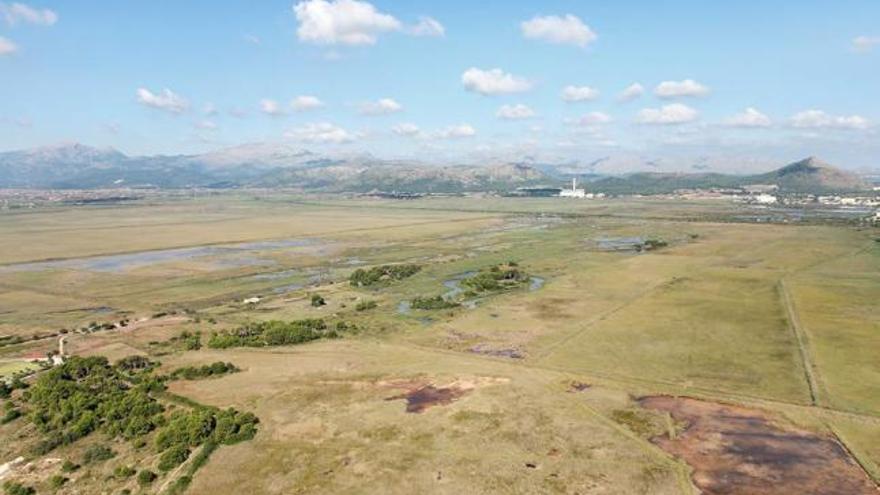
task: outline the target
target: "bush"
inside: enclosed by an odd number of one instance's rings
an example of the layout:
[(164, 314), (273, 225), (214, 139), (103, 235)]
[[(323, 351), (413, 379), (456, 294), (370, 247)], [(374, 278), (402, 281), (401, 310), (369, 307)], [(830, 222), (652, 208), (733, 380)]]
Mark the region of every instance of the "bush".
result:
[(63, 486), (69, 479), (61, 475), (56, 474), (49, 478), (49, 483), (52, 488), (57, 490)]
[(5, 495), (35, 495), (37, 491), (33, 488), (14, 481), (6, 481), (3, 485)]
[(411, 302), (411, 308), (418, 309), (430, 310), (451, 308), (459, 306), (458, 302), (450, 301), (439, 295), (432, 297), (415, 297)]
[(240, 371), (236, 366), (229, 362), (225, 363), (219, 361), (212, 364), (199, 367), (189, 367), (179, 368), (170, 374), (170, 378), (175, 379), (195, 380), (233, 373)]
[(400, 265), (385, 265), (369, 268), (371, 269), (357, 269), (350, 275), (349, 280), (351, 285), (357, 287), (364, 287), (401, 280), (409, 277), (418, 273), (421, 269), (420, 265), (410, 264), (404, 264)]
[(137, 470), (128, 466), (123, 465), (117, 466), (114, 470), (114, 476), (119, 479), (125, 479), (129, 478), (135, 474)]
[(95, 462), (99, 462), (111, 459), (116, 455), (112, 449), (102, 444), (98, 444), (89, 447), (85, 452), (83, 456), (83, 464), (89, 464)]
[(185, 445), (177, 444), (166, 450), (160, 457), (158, 467), (161, 471), (168, 472), (184, 462), (189, 457), (190, 451)]
[(377, 305), (376, 301), (362, 301), (357, 303), (356, 308), (355, 306), (356, 311), (364, 311), (376, 308), (378, 306)]
[(311, 294), (311, 306), (314, 307), (320, 307), (326, 305), (326, 301), (325, 300), (321, 295), (317, 294), (313, 294), (312, 296)]
[(254, 322), (234, 330), (213, 334), (209, 340), (208, 346), (214, 348), (247, 347), (256, 347), (299, 344), (330, 336), (326, 333), (327, 325), (322, 319), (304, 319), (287, 322), (278, 321)]
[(0, 399), (5, 399), (10, 397), (12, 390), (10, 386), (6, 384), (6, 382), (2, 380), (0, 380)]
[(61, 471), (65, 473), (70, 473), (75, 471), (79, 469), (80, 465), (74, 463), (68, 459), (66, 459), (62, 465), (61, 467)]
[(8, 409), (0, 421), (0, 424), (6, 424), (22, 416), (21, 410), (14, 408), (11, 409)]
[(156, 474), (149, 470), (143, 470), (138, 473), (137, 480), (140, 486), (145, 486), (150, 485), (157, 478)]

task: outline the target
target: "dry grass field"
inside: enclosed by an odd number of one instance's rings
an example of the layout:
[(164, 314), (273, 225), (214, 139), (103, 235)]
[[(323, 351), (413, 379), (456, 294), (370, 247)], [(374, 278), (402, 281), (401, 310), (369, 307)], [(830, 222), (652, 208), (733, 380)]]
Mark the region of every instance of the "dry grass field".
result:
[[(254, 412), (261, 420), (254, 439), (218, 449), (196, 473), (187, 493), (696, 493), (707, 464), (724, 480), (729, 466), (679, 454), (714, 434), (715, 423), (705, 419), (705, 430), (687, 430), (688, 413), (731, 405), (740, 414), (810, 441), (847, 466), (842, 482), (871, 493), (880, 475), (880, 311), (880, 231), (844, 224), (787, 225), (740, 221), (754, 212), (729, 203), (643, 200), (563, 201), (552, 199), (459, 198), (400, 201), (237, 194), (135, 205), (46, 209), (0, 215), (0, 336), (22, 338), (0, 346), (0, 359), (13, 360), (56, 348), (56, 331), (128, 319), (127, 327), (68, 335), (67, 347), (75, 355), (103, 355), (115, 360), (137, 353), (162, 362), (161, 371), (221, 361), (233, 363), (243, 371), (219, 379), (170, 382), (169, 392), (203, 404)], [(356, 327), (339, 339), (276, 347), (185, 350), (166, 343), (184, 331), (201, 333), (204, 344), (212, 333), (253, 322), (304, 318), (344, 321)], [(464, 276), (510, 260), (538, 281), (513, 290), (481, 296), (471, 305), (440, 309), (409, 309), (401, 302), (446, 293)], [(177, 474), (168, 474), (146, 489), (129, 481), (105, 481), (118, 463), (155, 464), (154, 454), (114, 439), (120, 456), (75, 478), (56, 493), (97, 493), (101, 482), (147, 494), (166, 490)], [(415, 263), (422, 267), (413, 277), (378, 287), (356, 288), (347, 283), (352, 270), (388, 263)], [(629, 239), (661, 239), (667, 246), (640, 252), (604, 248)], [(0, 439), (29, 438), (25, 417), (0, 426)], [(691, 397), (707, 404), (659, 402), (666, 410), (644, 407), (639, 399), (654, 396)], [(45, 490), (58, 467), (50, 463), (41, 474), (15, 472)], [(79, 455), (85, 447), (74, 443), (48, 455), (58, 459)], [(25, 452), (3, 441), (1, 464)], [(761, 486), (778, 473), (746, 473)], [(779, 493), (805, 493), (815, 477)], [(327, 305), (311, 306), (313, 294), (322, 295)], [(763, 446), (786, 454), (789, 444)], [(376, 302), (375, 308), (357, 310), (364, 300)]]

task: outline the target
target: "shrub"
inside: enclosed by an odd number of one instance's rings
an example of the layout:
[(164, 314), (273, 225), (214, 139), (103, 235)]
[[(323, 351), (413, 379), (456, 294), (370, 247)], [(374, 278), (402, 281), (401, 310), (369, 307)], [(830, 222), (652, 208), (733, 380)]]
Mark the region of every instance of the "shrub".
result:
[(58, 489), (62, 487), (69, 479), (61, 475), (56, 474), (49, 478), (49, 482), (50, 486), (54, 489)]
[(22, 416), (21, 410), (14, 408), (11, 409), (8, 409), (0, 421), (0, 424), (6, 424)]
[(326, 305), (326, 301), (325, 300), (321, 295), (317, 294), (313, 294), (312, 296), (311, 294), (311, 306), (314, 307), (320, 307)]
[(278, 321), (254, 322), (234, 330), (212, 334), (207, 346), (214, 348), (245, 347), (256, 347), (299, 344), (322, 338), (328, 337), (326, 323), (321, 319), (305, 319), (286, 322)]
[(225, 363), (219, 361), (212, 364), (199, 367), (189, 367), (179, 368), (170, 374), (170, 378), (175, 379), (195, 380), (233, 373), (240, 371), (236, 366), (229, 362)]
[(357, 269), (350, 275), (349, 280), (351, 285), (357, 287), (364, 287), (401, 280), (409, 277), (418, 273), (421, 269), (420, 265), (410, 264), (403, 264), (399, 265), (385, 265), (369, 268), (371, 269)]
[(364, 311), (376, 308), (378, 304), (374, 301), (370, 300), (371, 301), (362, 301), (357, 303), (356, 308), (355, 306), (356, 311)]
[(95, 462), (99, 462), (111, 459), (116, 455), (112, 449), (102, 444), (98, 444), (89, 447), (85, 452), (83, 456), (83, 464), (89, 464)]
[(75, 471), (79, 469), (80, 465), (74, 463), (68, 459), (66, 459), (62, 465), (61, 467), (61, 471), (65, 473), (70, 473)]
[(160, 457), (158, 467), (162, 471), (168, 472), (184, 462), (188, 457), (191, 451), (185, 445), (177, 444), (166, 450)]
[(414, 298), (411, 302), (411, 307), (415, 309), (423, 309), (428, 310), (452, 308), (459, 306), (459, 303), (452, 301), (446, 299), (440, 295), (432, 297), (423, 297), (419, 296)]
[(122, 466), (117, 466), (114, 470), (114, 476), (119, 479), (125, 479), (129, 478), (135, 474), (136, 470), (134, 468), (124, 465), (120, 465)]
[(3, 485), (5, 495), (35, 495), (37, 491), (33, 488), (14, 481), (6, 481)]
[(143, 470), (138, 473), (137, 480), (140, 486), (145, 486), (150, 485), (157, 478), (156, 474), (149, 470)]

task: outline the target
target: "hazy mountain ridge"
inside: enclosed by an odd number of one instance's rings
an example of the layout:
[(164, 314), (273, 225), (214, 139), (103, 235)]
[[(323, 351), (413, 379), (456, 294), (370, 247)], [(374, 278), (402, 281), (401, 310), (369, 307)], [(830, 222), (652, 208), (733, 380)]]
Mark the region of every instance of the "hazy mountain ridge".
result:
[(619, 194), (639, 193), (643, 194), (666, 193), (681, 189), (740, 187), (749, 184), (778, 184), (781, 190), (791, 192), (821, 192), (865, 190), (870, 185), (856, 174), (838, 169), (811, 157), (764, 174), (738, 175), (705, 172), (689, 173), (638, 172), (620, 176), (604, 176), (593, 172), (597, 163), (609, 161), (608, 157), (580, 166), (576, 163), (554, 164), (533, 162), (440, 166), (405, 160), (389, 161), (362, 154), (329, 158), (294, 146), (263, 143), (254, 143), (197, 155), (166, 155), (131, 157), (111, 148), (99, 149), (79, 144), (72, 144), (0, 153), (0, 188), (57, 188), (61, 189), (126, 187), (286, 187), (310, 190), (364, 192), (373, 190), (419, 192), (505, 191), (526, 186), (564, 184), (572, 177), (580, 177), (591, 191)]

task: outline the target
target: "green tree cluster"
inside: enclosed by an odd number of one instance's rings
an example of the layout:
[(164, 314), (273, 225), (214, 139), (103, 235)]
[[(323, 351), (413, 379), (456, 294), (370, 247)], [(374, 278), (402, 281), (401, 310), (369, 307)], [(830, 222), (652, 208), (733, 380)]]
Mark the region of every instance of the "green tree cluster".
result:
[(285, 322), (276, 320), (250, 323), (236, 329), (223, 332), (214, 333), (208, 341), (208, 346), (212, 348), (249, 347), (260, 347), (299, 344), (323, 338), (334, 338), (339, 336), (339, 332), (334, 329), (330, 329), (322, 319), (303, 319)]
[(414, 264), (401, 264), (397, 265), (383, 265), (374, 267), (367, 269), (357, 269), (350, 275), (349, 280), (351, 285), (357, 287), (367, 287), (383, 283), (401, 280), (413, 276), (421, 270), (421, 266)]

